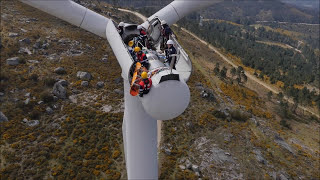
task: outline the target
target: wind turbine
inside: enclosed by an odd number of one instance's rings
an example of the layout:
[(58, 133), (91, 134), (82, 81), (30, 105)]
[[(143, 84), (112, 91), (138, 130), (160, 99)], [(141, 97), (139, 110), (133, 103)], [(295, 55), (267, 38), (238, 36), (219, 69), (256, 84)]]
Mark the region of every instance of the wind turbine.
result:
[[(190, 77), (192, 68), (190, 59), (186, 53), (173, 36), (171, 38), (175, 43), (178, 52), (176, 70), (166, 67), (163, 62), (159, 60), (160, 54), (156, 51), (149, 49), (145, 49), (150, 65), (149, 71), (153, 74), (152, 79), (153, 84), (150, 92), (142, 97), (130, 96), (130, 84), (133, 59), (128, 50), (127, 41), (136, 34), (134, 27), (138, 25), (126, 24), (125, 28), (128, 36), (120, 36), (112, 20), (96, 13), (70, 0), (20, 0), (20, 1), (52, 15), (95, 34), (99, 36), (107, 39), (122, 69), (122, 76), (124, 80), (124, 92), (125, 106), (123, 124), (122, 126), (125, 156), (128, 179), (158, 179), (157, 133), (157, 120), (167, 120), (172, 119), (182, 114), (189, 104), (190, 98), (190, 92), (186, 82)], [(198, 1), (182, 0), (176, 0), (171, 3), (150, 17), (142, 25), (148, 32), (148, 36), (153, 42), (154, 47), (160, 50), (161, 27), (160, 20), (165, 20), (168, 25), (172, 25), (186, 15), (194, 11), (208, 6), (220, 0), (213, 0), (209, 1), (205, 0)]]

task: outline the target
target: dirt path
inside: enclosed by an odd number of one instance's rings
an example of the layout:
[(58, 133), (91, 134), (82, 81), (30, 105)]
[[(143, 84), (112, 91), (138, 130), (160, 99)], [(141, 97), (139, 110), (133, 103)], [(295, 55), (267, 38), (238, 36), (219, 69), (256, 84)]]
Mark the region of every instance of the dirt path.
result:
[[(218, 49), (214, 47), (198, 37), (196, 35), (189, 31), (184, 28), (181, 28), (181, 29), (189, 34), (202, 43), (206, 45), (208, 45), (209, 49), (213, 50), (216, 53), (225, 61), (234, 67), (237, 68), (238, 66), (232, 62), (233, 61), (229, 59), (217, 50)], [(271, 91), (276, 94), (280, 93), (279, 92), (277, 89), (266, 83), (262, 81), (253, 75), (247, 72), (245, 72), (245, 75), (252, 80), (261, 85), (267, 89)], [(319, 114), (315, 112), (314, 112), (308, 108), (298, 105), (298, 108), (302, 109), (302, 110), (307, 112), (317, 117), (318, 118), (320, 118)], [(286, 99), (289, 103), (294, 104), (293, 100), (285, 96), (284, 99)]]

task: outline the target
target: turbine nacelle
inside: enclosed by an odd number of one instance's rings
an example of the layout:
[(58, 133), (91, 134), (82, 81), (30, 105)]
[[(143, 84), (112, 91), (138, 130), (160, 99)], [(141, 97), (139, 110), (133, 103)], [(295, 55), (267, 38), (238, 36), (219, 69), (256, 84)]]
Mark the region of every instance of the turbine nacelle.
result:
[(140, 99), (145, 110), (149, 115), (155, 119), (160, 120), (167, 120), (172, 119), (178, 116), (183, 113), (188, 106), (190, 99), (190, 92), (189, 88), (185, 82), (178, 80), (170, 80), (160, 81), (164, 77), (170, 77), (174, 78), (174, 76), (180, 77), (178, 74), (172, 74), (162, 75), (169, 72), (164, 71), (152, 77), (153, 85), (149, 93), (145, 95)]

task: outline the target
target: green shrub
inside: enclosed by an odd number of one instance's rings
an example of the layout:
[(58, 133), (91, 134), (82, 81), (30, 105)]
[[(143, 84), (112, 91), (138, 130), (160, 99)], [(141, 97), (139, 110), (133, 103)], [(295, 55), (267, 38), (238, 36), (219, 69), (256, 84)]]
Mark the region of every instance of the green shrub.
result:
[(37, 74), (33, 74), (28, 78), (31, 80), (35, 82), (39, 81), (38, 80), (38, 75)]
[(243, 122), (245, 122), (249, 119), (250, 115), (248, 113), (237, 110), (233, 110), (233, 112), (232, 110), (230, 114), (232, 118), (232, 119)]
[(55, 85), (56, 80), (52, 78), (47, 78), (45, 79), (44, 80), (44, 85), (49, 87), (53, 87), (54, 83)]
[(52, 95), (48, 92), (43, 92), (42, 94), (41, 92), (40, 98), (43, 102), (48, 103), (53, 101), (54, 100)]
[(286, 128), (291, 129), (290, 123), (289, 125), (285, 119), (282, 119), (280, 122), (280, 124), (281, 126)]
[(19, 64), (26, 64), (26, 62), (25, 58), (21, 57), (20, 57), (18, 61), (19, 61)]
[(29, 115), (29, 116), (32, 120), (39, 119), (41, 114), (42, 113), (38, 110), (33, 110)]

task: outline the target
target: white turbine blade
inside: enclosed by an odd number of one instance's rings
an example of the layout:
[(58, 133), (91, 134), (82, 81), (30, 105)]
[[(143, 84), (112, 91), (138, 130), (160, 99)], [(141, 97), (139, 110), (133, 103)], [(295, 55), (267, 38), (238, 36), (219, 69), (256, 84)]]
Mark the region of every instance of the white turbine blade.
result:
[(157, 120), (153, 118), (148, 114), (145, 111), (143, 107), (139, 98), (130, 95), (129, 91), (130, 87), (128, 80), (124, 80), (124, 89), (125, 107), (123, 123), (123, 135), (125, 152), (125, 156), (128, 179), (150, 180), (154, 180), (158, 179), (158, 170), (157, 147)]
[(109, 19), (84, 7), (72, 1), (68, 0), (19, 0), (22, 2), (43, 11), (54, 16), (72, 24), (95, 34), (101, 37), (106, 38), (106, 26), (109, 20)]
[(106, 28), (106, 35), (109, 43), (120, 65), (122, 70), (122, 76), (126, 81), (128, 78), (128, 74), (131, 66), (133, 62), (133, 60), (119, 34), (117, 30), (112, 21), (109, 21)]
[(157, 17), (161, 20), (165, 20), (166, 21), (168, 25), (172, 25), (185, 16), (193, 12), (202, 8), (207, 7), (213, 4), (222, 1), (220, 0), (176, 0), (171, 3), (150, 17), (149, 17), (147, 21), (142, 24), (146, 29), (148, 26), (148, 21), (150, 21), (154, 18)]

